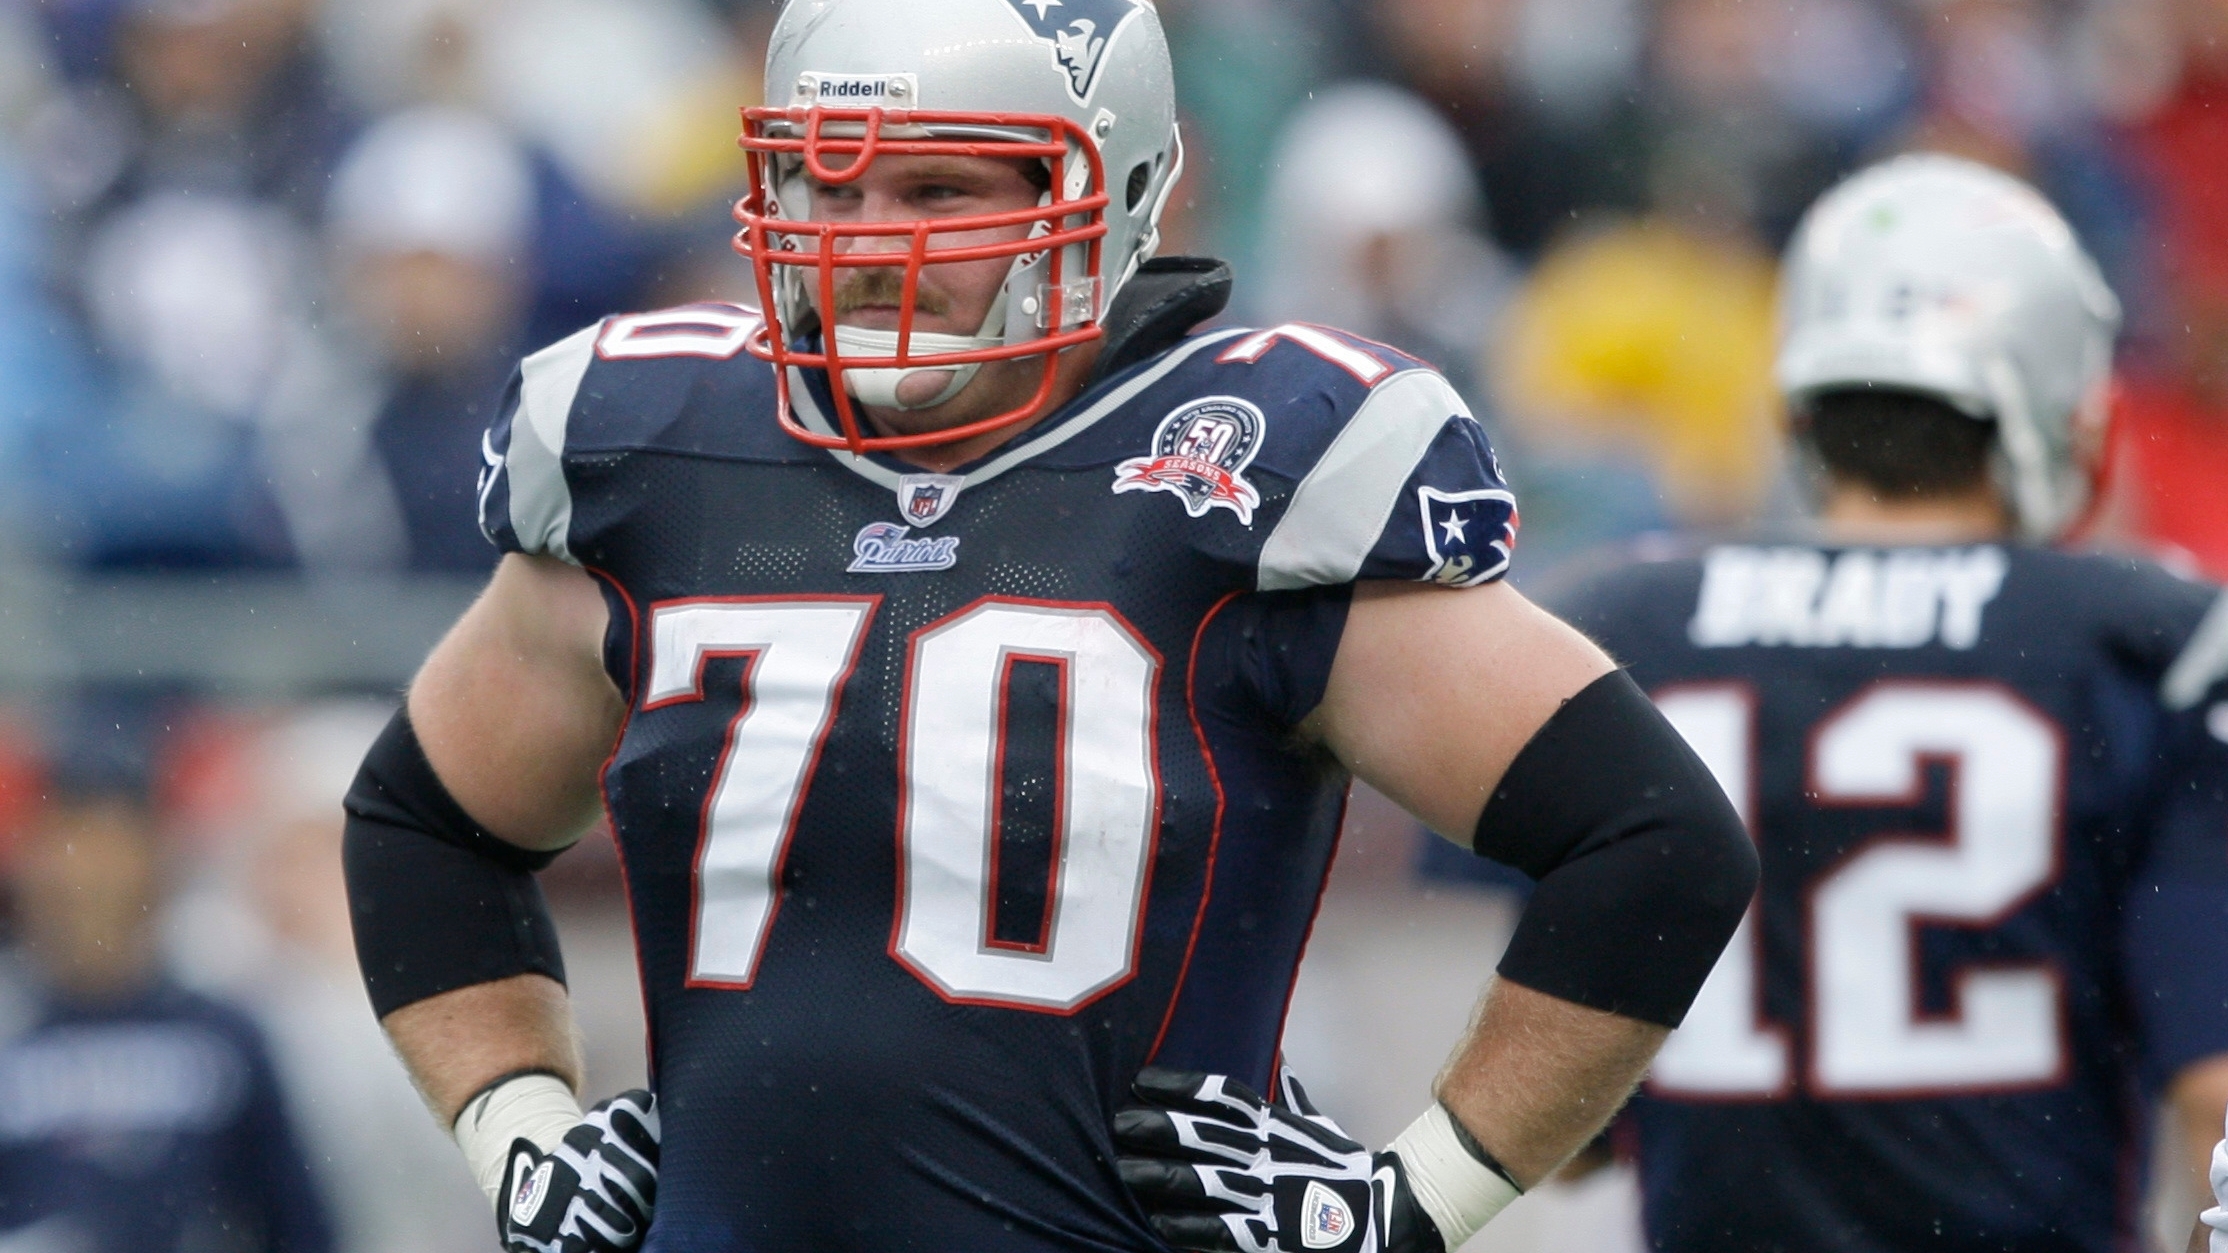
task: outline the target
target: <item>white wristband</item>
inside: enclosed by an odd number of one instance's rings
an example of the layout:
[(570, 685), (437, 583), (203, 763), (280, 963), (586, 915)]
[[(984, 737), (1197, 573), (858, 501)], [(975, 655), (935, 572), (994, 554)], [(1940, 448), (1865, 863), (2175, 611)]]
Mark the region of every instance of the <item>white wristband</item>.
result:
[(566, 1083), (553, 1075), (536, 1073), (517, 1076), (479, 1094), (460, 1112), (451, 1132), (463, 1152), (477, 1182), (490, 1201), (495, 1205), (514, 1140), (525, 1137), (544, 1153), (552, 1152), (567, 1132), (584, 1120), (577, 1098)]
[(1514, 1184), (1476, 1159), (1462, 1143), (1445, 1108), (1436, 1102), (1392, 1142), (1390, 1149), (1400, 1157), (1418, 1203), (1439, 1230), (1445, 1249), (1453, 1253), (1521, 1193)]
[(2209, 1176), (2215, 1204), (2200, 1215), (2200, 1221), (2209, 1229), (2208, 1246), (2212, 1253), (2228, 1253), (2228, 1140), (2216, 1145), (2210, 1164)]

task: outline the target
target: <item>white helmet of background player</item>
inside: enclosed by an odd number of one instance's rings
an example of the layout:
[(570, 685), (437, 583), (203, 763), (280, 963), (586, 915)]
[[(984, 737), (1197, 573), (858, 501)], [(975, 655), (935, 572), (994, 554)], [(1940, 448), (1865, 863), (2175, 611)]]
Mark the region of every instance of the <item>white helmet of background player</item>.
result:
[[(1052, 389), (1056, 351), (1101, 337), (1100, 321), (1116, 294), (1159, 245), (1158, 222), (1182, 167), (1168, 45), (1156, 12), (1148, 0), (788, 0), (772, 37), (766, 77), (767, 106), (743, 111), (752, 188), (737, 208), (737, 250), (753, 263), (768, 324), (749, 350), (778, 365), (784, 428), (813, 444), (863, 450), (955, 441), (1032, 417)], [(1012, 255), (1012, 272), (983, 326), (973, 336), (916, 332), (910, 288), (895, 332), (843, 326), (811, 351), (797, 340), (817, 328), (812, 292), (832, 287), (848, 240), (912, 236), (908, 266)], [(1055, 177), (1036, 210), (936, 220), (932, 232), (903, 223), (812, 224), (808, 176), (830, 184), (854, 180), (879, 155), (956, 155), (1043, 159)], [(1007, 414), (928, 435), (880, 439), (863, 436), (850, 402), (927, 409), (956, 397), (984, 362), (1043, 355), (1044, 380), (1034, 402)], [(790, 367), (828, 369), (843, 438), (803, 430), (789, 414)], [(1019, 223), (1032, 228), (1027, 240), (961, 249), (938, 243), (937, 235)], [(949, 382), (937, 396), (913, 407), (897, 402), (898, 383), (923, 370), (949, 372)], [(856, 259), (895, 267), (887, 253)]]
[(1782, 282), (1778, 383), (1796, 412), (1819, 393), (1866, 386), (1899, 389), (1934, 397), (1977, 420), (1996, 422), (1998, 476), (2023, 535), (2038, 541), (2056, 537), (2081, 515), (2093, 486), (2078, 451), (2103, 437), (2109, 378), (2121, 307), (2066, 222), (2035, 190), (2011, 176), (1967, 160), (1915, 154), (1883, 162), (1848, 179), (1810, 208), (1790, 247)]

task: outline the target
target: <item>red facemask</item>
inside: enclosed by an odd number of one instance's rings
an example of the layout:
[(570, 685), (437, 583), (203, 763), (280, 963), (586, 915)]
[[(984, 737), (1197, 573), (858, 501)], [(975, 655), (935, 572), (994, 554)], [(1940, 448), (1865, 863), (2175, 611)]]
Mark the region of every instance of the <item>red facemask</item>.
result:
[[(806, 444), (861, 453), (956, 443), (1031, 420), (1041, 413), (1055, 392), (1058, 352), (1103, 337), (1095, 301), (1080, 321), (1065, 321), (1067, 301), (1059, 296), (1079, 280), (1100, 281), (1106, 209), (1110, 202), (1101, 155), (1082, 127), (1060, 116), (895, 110), (764, 107), (743, 110), (750, 193), (734, 210), (741, 229), (733, 247), (753, 264), (765, 324), (744, 346), (752, 355), (775, 365), (781, 426)], [(818, 224), (783, 216), (775, 192), (781, 158), (801, 158), (804, 172), (822, 185), (840, 186), (858, 180), (881, 155), (1044, 160), (1052, 173), (1049, 203), (1026, 209), (932, 220)], [(912, 353), (920, 272), (931, 265), (1050, 253), (1036, 336), (970, 352)], [(1006, 413), (952, 428), (906, 436), (868, 436), (845, 381), (845, 371), (948, 368), (1041, 356), (1043, 375), (1030, 401)], [(787, 275), (805, 271), (820, 310), (835, 309), (839, 268), (904, 269), (895, 357), (846, 357), (824, 326), (818, 352), (793, 347), (801, 328), (784, 325), (783, 303), (775, 298)], [(806, 430), (791, 414), (790, 367), (826, 370), (841, 437)], [(1042, 141), (998, 138), (886, 138), (884, 127), (1042, 133)], [(1034, 234), (1014, 241), (936, 247), (937, 235), (1026, 226)], [(909, 237), (907, 251), (847, 252), (850, 241)], [(1090, 166), (1081, 195), (1067, 197), (1068, 165), (1079, 151)], [(1086, 246), (1085, 275), (1063, 274), (1072, 246)], [(836, 157), (854, 158), (840, 170), (828, 165)], [(850, 137), (828, 136), (833, 125)]]

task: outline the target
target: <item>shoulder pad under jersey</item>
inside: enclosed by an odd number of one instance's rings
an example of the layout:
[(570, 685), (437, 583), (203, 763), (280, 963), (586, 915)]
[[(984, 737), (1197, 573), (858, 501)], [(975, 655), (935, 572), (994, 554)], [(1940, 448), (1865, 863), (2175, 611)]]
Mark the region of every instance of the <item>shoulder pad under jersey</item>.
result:
[(484, 441), (478, 504), (482, 529), (501, 550), (574, 559), (568, 543), (574, 504), (563, 466), (564, 456), (654, 449), (747, 459), (789, 461), (809, 459), (813, 451), (781, 434), (776, 424), (733, 421), (734, 415), (772, 409), (776, 401), (770, 368), (742, 352), (744, 341), (760, 325), (756, 312), (733, 305), (708, 303), (605, 319), (527, 357), (515, 373)]
[[(1339, 585), (1361, 579), (1417, 580), (1464, 588), (1500, 579), (1508, 571), (1517, 527), (1516, 507), (1482, 429), (1446, 380), (1426, 364), (1390, 348), (1324, 328), (1297, 325), (1199, 336), (1114, 378), (1069, 417), (1019, 439), (968, 476), (974, 479), (1017, 461), (1073, 470), (1106, 464), (1113, 492), (1170, 491), (1196, 519), (1224, 509), (1239, 525), (1224, 554), (1252, 564), (1261, 591)], [(567, 538), (573, 510), (562, 457), (648, 448), (752, 460), (801, 461), (827, 456), (783, 435), (775, 423), (732, 420), (775, 403), (770, 368), (739, 353), (756, 316), (735, 306), (700, 305), (602, 322), (531, 356), (522, 365), (488, 437), (480, 497), (483, 528), (502, 549), (571, 558)]]
[(2228, 594), (2206, 581), (2181, 577), (2152, 562), (2132, 557), (2096, 554), (2050, 554), (2070, 590), (2065, 599), (2086, 603), (2096, 618), (2105, 643), (2145, 677), (2157, 681), (2160, 701), (2172, 712), (2188, 711), (2209, 699), (2228, 697)]
[(1339, 585), (1365, 579), (1426, 581), (1463, 588), (1501, 579), (1509, 569), (1518, 522), (1516, 506), (1482, 428), (1460, 396), (1434, 368), (1392, 348), (1324, 327), (1289, 325), (1260, 330), (1219, 331), (1197, 338), (1117, 380), (1124, 386), (1151, 379), (1124, 403), (1121, 419), (1103, 422), (1057, 457), (1071, 466), (1119, 457), (1113, 490), (1173, 492), (1197, 518), (1223, 507), (1243, 527), (1228, 536), (1229, 555), (1253, 562), (1257, 588), (1268, 591)]

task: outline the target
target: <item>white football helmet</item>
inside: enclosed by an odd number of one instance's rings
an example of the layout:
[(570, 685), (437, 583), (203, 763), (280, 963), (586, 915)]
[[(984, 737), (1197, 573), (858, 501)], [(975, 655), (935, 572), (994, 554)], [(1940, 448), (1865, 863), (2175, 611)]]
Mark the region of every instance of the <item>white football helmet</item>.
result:
[(2092, 491), (2090, 473), (2076, 457), (2077, 426), (2103, 423), (2120, 305), (2064, 219), (2032, 187), (1995, 169), (1946, 155), (1909, 155), (1887, 161), (1850, 177), (1809, 209), (1790, 247), (1782, 280), (1778, 384), (1796, 411), (1822, 392), (1870, 385), (1935, 396), (1966, 415), (1997, 424), (1998, 476), (2022, 533), (2034, 541), (2056, 538), (2082, 514)]
[[(777, 366), (783, 427), (810, 444), (861, 451), (953, 442), (1031, 418), (1052, 392), (1057, 351), (1102, 337), (1101, 320), (1117, 293), (1159, 246), (1158, 223), (1183, 166), (1167, 40), (1150, 0), (789, 0), (771, 37), (764, 107), (743, 110), (751, 192), (736, 208), (738, 251), (753, 263), (767, 324), (748, 349)], [(1042, 160), (1052, 178), (1035, 209), (922, 222), (813, 223), (808, 178), (832, 185), (854, 180), (880, 155), (968, 155)], [(985, 324), (972, 336), (916, 332), (910, 280), (895, 332), (843, 326), (814, 346), (800, 340), (818, 328), (812, 293), (832, 295), (838, 268), (904, 266), (910, 279), (923, 265), (1013, 256), (1011, 273)], [(851, 402), (924, 409), (956, 397), (985, 362), (1043, 356), (1043, 382), (1030, 405), (990, 419), (922, 436), (866, 437)], [(829, 370), (841, 438), (806, 431), (790, 415), (791, 367)], [(1030, 236), (1006, 245), (937, 246), (939, 234), (1027, 224)], [(924, 370), (948, 373), (948, 384), (931, 401), (904, 407), (896, 400), (899, 382)], [(846, 240), (911, 236), (909, 253), (847, 253)], [(857, 158), (831, 171), (830, 158)]]

